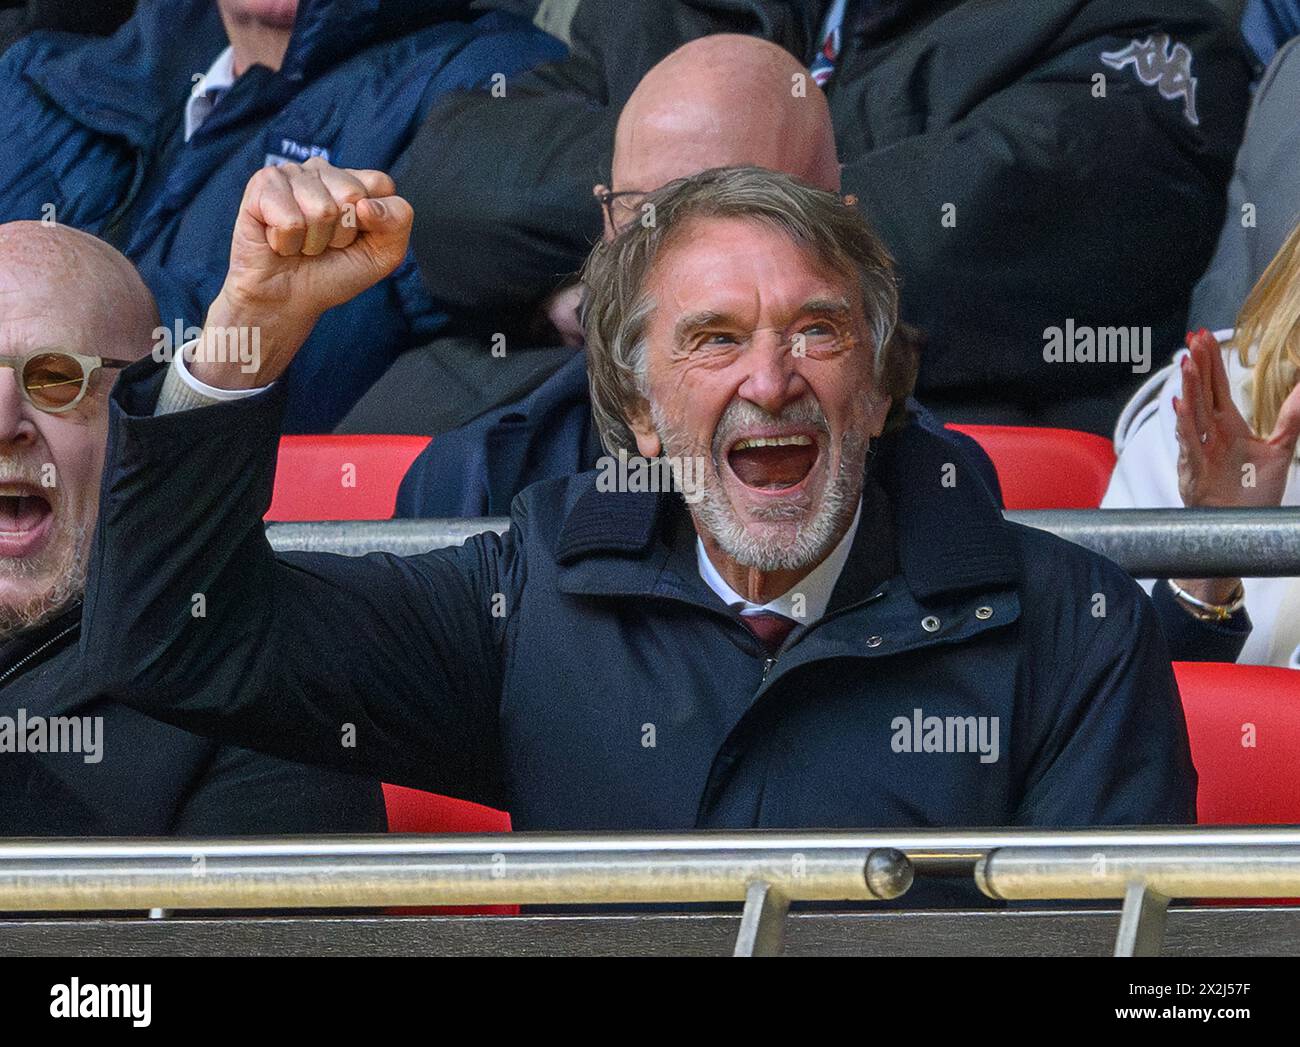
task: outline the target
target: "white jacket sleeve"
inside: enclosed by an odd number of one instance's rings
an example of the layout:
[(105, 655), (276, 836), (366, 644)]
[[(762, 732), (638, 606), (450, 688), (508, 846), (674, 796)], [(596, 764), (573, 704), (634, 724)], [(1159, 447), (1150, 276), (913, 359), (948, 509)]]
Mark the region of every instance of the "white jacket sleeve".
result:
[(1102, 509), (1182, 507), (1177, 478), (1178, 449), (1172, 400), (1181, 390), (1180, 363), (1185, 351), (1175, 355), (1174, 362), (1152, 375), (1121, 413), (1115, 436), (1117, 462), (1101, 504)]

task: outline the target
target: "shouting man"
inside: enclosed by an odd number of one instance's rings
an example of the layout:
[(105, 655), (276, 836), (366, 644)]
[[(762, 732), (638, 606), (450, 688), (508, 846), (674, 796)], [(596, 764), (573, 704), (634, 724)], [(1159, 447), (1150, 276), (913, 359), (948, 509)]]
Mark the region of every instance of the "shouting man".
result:
[[(386, 176), (313, 162), (261, 172), (250, 181), (236, 226), (228, 280), (207, 316), (212, 329), (261, 325), (264, 362), (256, 375), (205, 355), (127, 371), (114, 394), (111, 452), (86, 619), (95, 671), (116, 696), (151, 714), (228, 739), (510, 809), (516, 829), (580, 830), (780, 827), (1039, 826), (1185, 822), (1194, 819), (1195, 777), (1175, 683), (1150, 605), (1134, 582), (1108, 561), (1044, 533), (1005, 522), (987, 488), (946, 441), (896, 413), (881, 386), (898, 301), (890, 259), (860, 215), (833, 194), (756, 167), (713, 170), (670, 183), (641, 202), (654, 220), (633, 223), (596, 249), (587, 266), (587, 347), (596, 417), (608, 449), (632, 458), (691, 459), (695, 491), (608, 490), (593, 472), (533, 486), (516, 501), (511, 530), (417, 557), (273, 554), (260, 526), (272, 489), (283, 373), (319, 313), (378, 280), (403, 257), (413, 213)], [(207, 617), (190, 615), (193, 594), (206, 594)]]

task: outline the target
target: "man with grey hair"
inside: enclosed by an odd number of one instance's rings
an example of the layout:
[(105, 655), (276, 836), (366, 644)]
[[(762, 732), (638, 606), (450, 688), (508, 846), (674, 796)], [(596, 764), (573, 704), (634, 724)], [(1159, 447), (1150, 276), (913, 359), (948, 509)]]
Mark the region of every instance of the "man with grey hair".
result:
[[(860, 215), (836, 195), (757, 168), (717, 170), (676, 181), (646, 197), (638, 220), (598, 249), (588, 266), (587, 336), (595, 400), (617, 467), (533, 485), (516, 500), (510, 530), (418, 556), (274, 554), (259, 523), (271, 495), (283, 373), (319, 311), (369, 286), (402, 259), (413, 214), (385, 176), (311, 162), (254, 176), (237, 222), (229, 275), (207, 323), (263, 325), (263, 366), (257, 375), (199, 356), (126, 371), (114, 394), (110, 458), (87, 618), (93, 670), (120, 699), (163, 719), (307, 761), (359, 764), (385, 779), (509, 809), (516, 829), (565, 830), (1143, 824), (1192, 821), (1196, 781), (1175, 683), (1147, 597), (1117, 566), (1051, 535), (1005, 522), (988, 490), (948, 441), (891, 412), (890, 362), (878, 352), (896, 318), (890, 259)], [(644, 481), (666, 456), (683, 490)], [(207, 404), (174, 376), (182, 367), (214, 394)], [(207, 618), (189, 614), (191, 595), (206, 593)]]
[[(888, 252), (855, 212), (789, 178), (756, 169), (716, 169), (684, 182), (653, 211), (653, 222), (633, 236), (616, 237), (594, 250), (583, 273), (591, 298), (587, 316), (593, 413), (608, 451), (636, 450), (649, 458), (699, 462), (693, 511), (709, 564), (728, 559), (766, 575), (759, 590), (778, 594), (791, 572), (816, 567), (844, 535), (858, 508), (867, 455), (891, 405), (907, 394), (897, 377), (887, 381), (887, 352), (897, 317), (898, 297)], [(692, 418), (700, 397), (655, 395), (647, 346), (655, 322), (667, 315), (656, 308), (653, 264), (684, 225), (697, 237), (719, 234), (713, 257), (704, 248), (692, 274), (704, 278), (749, 248), (754, 229), (735, 227), (739, 245), (722, 232), (730, 218), (761, 226), (810, 252), (832, 273), (851, 277), (858, 293), (808, 291), (794, 328), (772, 327), (795, 375), (744, 376), (756, 391), (724, 401), (710, 391), (704, 403), (726, 403), (721, 417)], [(680, 316), (671, 330), (674, 362), (655, 372), (664, 381), (692, 380), (698, 389), (730, 392), (736, 375), (732, 367), (700, 368), (700, 359), (728, 362), (725, 350), (747, 344), (738, 335), (735, 316), (715, 309), (716, 288), (702, 281), (700, 309)], [(841, 406), (839, 439), (833, 441), (826, 409)], [(764, 274), (753, 286), (781, 286), (776, 274)], [(698, 341), (720, 347), (701, 357), (691, 347)], [(798, 251), (786, 259), (800, 272)]]

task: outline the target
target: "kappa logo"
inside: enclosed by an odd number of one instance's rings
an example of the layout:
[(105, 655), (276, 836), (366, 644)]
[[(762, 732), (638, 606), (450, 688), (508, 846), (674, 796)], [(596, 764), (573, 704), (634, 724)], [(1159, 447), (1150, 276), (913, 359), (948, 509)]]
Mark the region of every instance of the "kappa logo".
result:
[(1161, 96), (1167, 100), (1183, 99), (1183, 116), (1194, 126), (1200, 126), (1195, 104), (1196, 77), (1191, 74), (1192, 52), (1182, 43), (1173, 43), (1167, 34), (1154, 34), (1143, 41), (1134, 40), (1126, 47), (1118, 51), (1101, 53), (1101, 62), (1119, 71), (1131, 63), (1138, 78), (1146, 86), (1156, 86)]

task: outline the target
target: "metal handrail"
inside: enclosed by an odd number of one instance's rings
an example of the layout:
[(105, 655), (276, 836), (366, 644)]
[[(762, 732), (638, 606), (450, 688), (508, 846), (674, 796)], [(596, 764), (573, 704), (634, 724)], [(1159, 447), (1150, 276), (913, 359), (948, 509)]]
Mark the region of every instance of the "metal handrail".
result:
[(506, 847), (510, 836), (475, 837), (471, 846), (461, 846), (458, 836), (426, 838), (426, 847), (343, 849), (286, 843), (263, 846), (247, 841), (191, 840), (167, 855), (129, 841), (115, 848), (102, 843), (99, 855), (70, 855), (66, 844), (47, 847), (28, 842), (0, 845), (0, 911), (72, 911), (166, 909), (240, 909), (513, 904), (622, 904), (744, 901), (751, 882), (767, 883), (788, 900), (865, 901), (896, 898), (907, 890), (913, 877), (909, 862), (899, 852), (881, 848), (818, 848), (789, 843), (742, 849), (662, 847), (658, 848)]
[[(1048, 531), (1104, 555), (1136, 577), (1281, 577), (1300, 576), (1300, 512), (1289, 508), (1260, 509), (1029, 510), (1005, 512), (1007, 520)], [(511, 524), (508, 517), (347, 522), (268, 523), (268, 538), (277, 550), (327, 551), (355, 555), (375, 550), (410, 555), (463, 543), (469, 536), (489, 530), (504, 534)]]
[(1259, 898), (1300, 896), (1300, 827), (1158, 827), (1061, 830), (1038, 829), (769, 831), (666, 833), (419, 835), (301, 838), (0, 840), (0, 911), (92, 911), (194, 909), (264, 909), (442, 905), (745, 902), (734, 951), (738, 956), (779, 953), (790, 901), (867, 901), (899, 898), (910, 888), (915, 871), (972, 871), (977, 886), (992, 899), (1125, 899), (1114, 953), (1124, 956), (1159, 953), (1171, 897)]
[(583, 833), (559, 832), (460, 833), (443, 835), (407, 834), (374, 834), (189, 838), (0, 838), (0, 876), (8, 861), (40, 859), (71, 861), (112, 858), (155, 859), (183, 858), (198, 854), (229, 857), (291, 859), (298, 856), (438, 856), (450, 854), (551, 854), (571, 852), (670, 852), (685, 855), (698, 851), (722, 850), (743, 853), (776, 849), (792, 851), (898, 849), (916, 863), (927, 863), (934, 869), (969, 863), (995, 849), (1018, 847), (1104, 848), (1143, 847), (1300, 846), (1300, 826), (1202, 826), (1147, 827), (870, 829), (798, 830), (710, 830)]
[(976, 885), (990, 898), (1001, 900), (1066, 899), (1123, 899), (1134, 881), (1170, 898), (1206, 897), (1221, 898), (1287, 898), (1300, 896), (1300, 844), (1231, 844), (1205, 848), (1166, 846), (1104, 847), (1012, 847), (995, 849), (975, 864)]
[[(865, 900), (895, 896), (885, 888), (902, 867), (888, 864), (897, 851), (918, 871), (952, 874), (989, 855), (1046, 854), (1077, 860), (1080, 856), (1161, 853), (1188, 860), (1250, 848), (1300, 854), (1300, 827), (1187, 827), (1057, 830), (1038, 829), (769, 831), (665, 833), (534, 833), (182, 839), (15, 839), (0, 841), (0, 910), (184, 907), (261, 908), (371, 905), (719, 901), (743, 899), (745, 884), (758, 878), (777, 884), (795, 900)], [(882, 870), (867, 876), (868, 856), (878, 854)], [(341, 888), (345, 881), (368, 892), (362, 895)], [(387, 879), (396, 886), (391, 896), (378, 886)], [(238, 895), (225, 894), (238, 879)]]
[(984, 894), (996, 900), (1124, 899), (1114, 951), (1115, 956), (1159, 955), (1162, 947), (1169, 904), (1175, 898), (1254, 899), (1300, 897), (1300, 845), (1293, 842), (1268, 844), (1239, 842), (1200, 848), (1168, 846), (1098, 847), (1076, 846), (1037, 846), (997, 848), (978, 860), (974, 869), (975, 882)]

